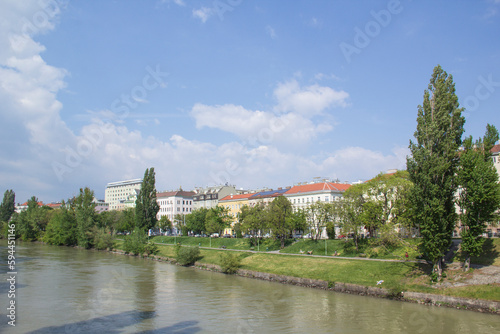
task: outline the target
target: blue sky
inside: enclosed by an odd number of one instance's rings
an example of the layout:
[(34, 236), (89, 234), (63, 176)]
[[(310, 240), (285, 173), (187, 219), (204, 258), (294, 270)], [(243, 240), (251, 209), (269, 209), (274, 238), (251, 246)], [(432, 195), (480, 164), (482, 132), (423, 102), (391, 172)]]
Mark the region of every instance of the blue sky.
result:
[(102, 199), (107, 182), (142, 177), (146, 168), (155, 167), (158, 190), (187, 189), (228, 182), (239, 188), (283, 187), (318, 177), (326, 177), (349, 182), (368, 179), (382, 171), (394, 168), (404, 169), (409, 142), (415, 130), (417, 110), (436, 64), (453, 76), (461, 105), (466, 108), (466, 135), (482, 136), (487, 122), (500, 127), (500, 1), (265, 1), (236, 0), (66, 1), (25, 1), (7, 0), (0, 3), (0, 139), (0, 191), (15, 189), (17, 202), (23, 202), (33, 195), (46, 202), (56, 201), (76, 195), (80, 187), (88, 186)]

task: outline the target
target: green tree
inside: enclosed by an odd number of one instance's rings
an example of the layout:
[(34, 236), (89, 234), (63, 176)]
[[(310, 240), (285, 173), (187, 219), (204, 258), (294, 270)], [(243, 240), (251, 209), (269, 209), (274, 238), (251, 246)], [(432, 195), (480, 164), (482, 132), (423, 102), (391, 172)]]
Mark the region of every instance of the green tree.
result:
[(361, 188), (359, 188), (352, 186), (344, 192), (343, 198), (337, 203), (338, 207), (338, 214), (341, 228), (343, 233), (346, 235), (352, 234), (357, 253), (359, 250), (359, 238), (361, 229), (365, 226), (365, 219), (363, 210), (365, 201)]
[(159, 206), (157, 202), (157, 197), (155, 185), (155, 175), (154, 168), (150, 167), (152, 168), (146, 169), (139, 194), (136, 200), (136, 227), (146, 231), (153, 228), (156, 224), (157, 220), (157, 214), (159, 210)]
[(495, 127), (488, 124), (485, 137), (474, 142), (472, 136), (465, 139), (463, 145), (463, 151), (460, 156), (460, 168), (458, 171), (458, 176), (460, 187), (459, 191), (458, 204), (460, 208), (460, 219), (463, 227), (461, 233), (462, 240), (461, 245), (461, 249), (465, 256), (464, 270), (468, 270), (470, 266), (470, 256), (479, 256), (482, 252), (482, 247), (484, 240), (481, 235), (485, 232), (486, 224), (494, 220), (495, 212), (500, 206), (500, 185), (498, 182), (498, 175), (492, 160), (490, 151), (499, 137), (498, 131)]
[(0, 205), (0, 222), (8, 222), (12, 216), (15, 211), (15, 194), (13, 190), (6, 190), (4, 194), (3, 200), (1, 204)]
[(166, 215), (162, 216), (161, 216), (157, 223), (157, 227), (164, 231), (165, 231), (169, 230), (170, 232), (173, 227), (172, 223)]
[(286, 197), (282, 196), (278, 196), (267, 206), (267, 211), (269, 226), (275, 239), (280, 240), (282, 250), (285, 246), (285, 241), (293, 230), (293, 226), (291, 218), (293, 212), (291, 203)]
[(417, 221), (421, 229), (422, 241), (422, 249), (426, 258), (434, 264), (434, 271), (440, 277), (442, 272), (442, 260), (444, 255), (451, 243), (452, 232), (456, 223), (457, 215), (455, 211), (454, 198), (457, 188), (456, 174), (458, 169), (459, 159), (457, 152), (462, 142), (463, 127), (465, 120), (462, 116), (463, 108), (459, 107), (458, 98), (455, 93), (455, 87), (452, 76), (448, 74), (438, 65), (433, 72), (428, 88), (424, 93), (423, 105), (418, 107), (417, 128), (414, 134), (416, 142), (410, 141), (411, 157), (407, 158), (407, 168), (410, 180), (414, 183), (411, 196)]
[(239, 221), (242, 222), (242, 231), (250, 234), (256, 236), (261, 236), (263, 232), (269, 229), (268, 223), (266, 215), (266, 205), (262, 202), (258, 202), (257, 204), (251, 207), (245, 205), (241, 208), (240, 212)]
[(135, 226), (135, 208), (129, 208), (120, 211), (116, 211), (118, 212), (118, 219), (116, 225), (116, 231), (122, 232), (126, 231), (130, 232), (134, 230)]
[(332, 214), (331, 205), (332, 204), (318, 201), (311, 204), (305, 209), (307, 220), (309, 224), (312, 238), (314, 240), (319, 240), (322, 232), (324, 228), (326, 228), (328, 222), (333, 219)]
[(76, 197), (74, 202), (76, 215), (77, 229), (77, 242), (80, 247), (87, 248), (91, 248), (93, 245), (94, 237), (92, 228), (96, 225), (96, 220), (95, 203), (93, 202), (94, 196), (94, 192), (87, 187), (85, 189), (80, 188), (79, 196)]
[(43, 234), (50, 219), (50, 213), (51, 209), (47, 207), (39, 207), (38, 199), (33, 195), (27, 203), (27, 209), (21, 212), (17, 217), (15, 223), (20, 235), (22, 240), (29, 241), (34, 241), (43, 238)]
[(63, 200), (61, 208), (55, 210), (47, 226), (46, 233), (44, 234), (43, 241), (49, 244), (56, 245), (60, 245), (73, 246), (77, 244), (77, 225), (76, 218), (74, 210), (67, 208)]
[(188, 230), (193, 232), (196, 234), (200, 234), (205, 231), (206, 231), (205, 227), (205, 223), (207, 212), (208, 214), (208, 209), (204, 208), (200, 208), (193, 210), (191, 213), (186, 216), (186, 225)]
[(228, 214), (228, 209), (219, 205), (208, 210), (206, 217), (206, 223), (205, 230), (210, 234), (215, 233), (219, 233), (220, 236), (224, 229), (230, 226), (230, 220)]

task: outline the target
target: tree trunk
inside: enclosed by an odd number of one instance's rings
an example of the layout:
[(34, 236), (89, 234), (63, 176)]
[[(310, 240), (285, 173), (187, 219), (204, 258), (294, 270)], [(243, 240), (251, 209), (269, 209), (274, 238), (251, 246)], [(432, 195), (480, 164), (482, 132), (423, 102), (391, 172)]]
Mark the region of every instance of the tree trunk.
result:
[(464, 268), (464, 272), (467, 272), (470, 268), (470, 256), (467, 252), (466, 256), (463, 268)]
[(434, 264), (434, 273), (435, 271), (438, 275), (438, 278), (441, 278), (442, 274), (442, 258), (439, 258)]

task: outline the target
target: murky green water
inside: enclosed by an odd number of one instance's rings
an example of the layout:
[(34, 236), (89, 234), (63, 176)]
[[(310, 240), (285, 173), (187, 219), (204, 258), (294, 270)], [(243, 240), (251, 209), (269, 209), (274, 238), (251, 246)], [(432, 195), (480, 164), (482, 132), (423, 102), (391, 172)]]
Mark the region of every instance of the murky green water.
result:
[(8, 326), (7, 312), (9, 284), (7, 280), (6, 242), (1, 241), (2, 277), (0, 288), (1, 313), (0, 332), (11, 333), (427, 333), (500, 333), (500, 316), (444, 308), (430, 307), (375, 298), (348, 295), (208, 272), (115, 254), (36, 244), (17, 243), (16, 306), (16, 327)]

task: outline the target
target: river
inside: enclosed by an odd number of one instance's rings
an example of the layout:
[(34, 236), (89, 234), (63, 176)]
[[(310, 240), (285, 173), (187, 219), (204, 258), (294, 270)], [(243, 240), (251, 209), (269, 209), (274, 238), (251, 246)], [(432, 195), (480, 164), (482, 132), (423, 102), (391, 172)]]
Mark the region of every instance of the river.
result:
[[(8, 280), (7, 254), (6, 241), (0, 241), (2, 280), (0, 284), (1, 304), (0, 332), (5, 333), (427, 333), (500, 333), (500, 316), (446, 308), (431, 307), (382, 299), (337, 293), (215, 273), (117, 254), (30, 243), (17, 242), (16, 251), (15, 297), (8, 293), (12, 288)], [(15, 327), (8, 324), (9, 303), (15, 300)]]

